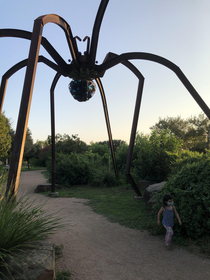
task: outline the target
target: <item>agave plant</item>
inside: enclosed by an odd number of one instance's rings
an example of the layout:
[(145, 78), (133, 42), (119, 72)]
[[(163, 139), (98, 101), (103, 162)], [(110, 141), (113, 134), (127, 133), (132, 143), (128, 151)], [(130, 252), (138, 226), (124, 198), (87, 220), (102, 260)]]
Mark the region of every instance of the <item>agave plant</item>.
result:
[(3, 187), (2, 183), (0, 183), (0, 280), (2, 276), (6, 277), (2, 271), (6, 271), (12, 276), (9, 267), (7, 263), (9, 259), (17, 263), (17, 257), (19, 258), (20, 253), (24, 251), (24, 247), (30, 243), (28, 242), (46, 239), (47, 237), (63, 227), (64, 225), (60, 220), (57, 215), (57, 213), (49, 213), (42, 209), (42, 204), (36, 205), (30, 198), (23, 196), (17, 200), (10, 198), (5, 197), (5, 191)]

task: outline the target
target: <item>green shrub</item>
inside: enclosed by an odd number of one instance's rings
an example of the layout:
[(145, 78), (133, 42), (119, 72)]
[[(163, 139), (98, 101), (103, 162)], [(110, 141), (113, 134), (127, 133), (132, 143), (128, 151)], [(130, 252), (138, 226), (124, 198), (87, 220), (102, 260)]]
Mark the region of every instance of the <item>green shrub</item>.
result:
[[(210, 230), (210, 163), (210, 159), (204, 159), (197, 162), (192, 163), (185, 166), (172, 178), (165, 184), (161, 192), (156, 197), (157, 201), (161, 202), (162, 198), (165, 193), (170, 193), (174, 198), (175, 204), (178, 211), (183, 224), (179, 229), (177, 227), (178, 235), (187, 235), (188, 237), (196, 239), (208, 235)], [(159, 207), (156, 205), (157, 209)]]
[(182, 168), (188, 164), (198, 163), (203, 161), (204, 160), (209, 158), (209, 153), (204, 154), (196, 152), (188, 151), (189, 150), (185, 150), (181, 152), (174, 163), (173, 164), (173, 168), (171, 174), (172, 175), (177, 174)]
[(114, 173), (115, 172), (110, 171), (105, 168), (101, 168), (99, 169), (94, 169), (92, 172), (91, 177), (89, 181), (89, 184), (93, 186), (97, 186), (99, 187), (101, 186), (106, 187), (110, 187), (119, 185), (119, 181), (116, 177)]
[(125, 144), (120, 145), (120, 146), (117, 150), (115, 154), (116, 158), (116, 163), (118, 171), (119, 172), (124, 172), (126, 165), (127, 155), (129, 146), (128, 145), (124, 143)]
[(172, 168), (174, 162), (176, 162), (181, 145), (181, 141), (176, 138), (173, 134), (170, 134), (168, 130), (166, 130), (158, 133), (154, 130), (150, 136), (137, 135), (134, 150), (133, 162), (132, 165), (135, 169), (138, 175), (141, 179), (146, 180), (153, 182), (159, 182), (167, 180), (168, 177), (171, 172)]
[[(87, 184), (91, 174), (91, 166), (89, 163), (88, 159), (82, 154), (71, 153), (70, 155), (58, 154), (56, 156), (56, 183), (63, 185), (68, 186), (83, 184)], [(51, 161), (47, 166), (48, 171), (51, 172)]]

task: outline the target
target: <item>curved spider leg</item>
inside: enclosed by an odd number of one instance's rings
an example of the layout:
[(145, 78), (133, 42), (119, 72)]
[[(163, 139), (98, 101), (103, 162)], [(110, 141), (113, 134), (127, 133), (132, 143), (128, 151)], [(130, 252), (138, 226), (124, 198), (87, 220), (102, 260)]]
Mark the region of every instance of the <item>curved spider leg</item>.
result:
[(4, 99), (7, 85), (7, 83), (9, 78), (16, 72), (27, 65), (27, 59), (24, 60), (18, 63), (9, 69), (2, 77), (0, 88), (0, 116), (3, 108)]
[(118, 178), (118, 174), (117, 169), (115, 156), (113, 144), (111, 129), (109, 118), (107, 104), (104, 91), (100, 78), (96, 78), (96, 81), (98, 85), (100, 92), (102, 100), (104, 111), (106, 122), (107, 128), (109, 139), (110, 147), (112, 158), (114, 168), (116, 177)]
[(105, 62), (100, 65), (95, 65), (95, 70), (99, 72), (101, 77), (102, 76), (103, 76), (104, 71), (122, 62), (122, 61), (134, 59), (139, 59), (152, 61), (163, 65), (170, 69), (177, 75), (179, 79), (186, 88), (191, 95), (203, 111), (207, 116), (210, 120), (210, 110), (209, 108), (201, 97), (184, 74), (178, 66), (170, 61), (160, 56), (148, 53), (136, 52), (134, 53), (126, 53), (122, 54), (117, 57)]
[(55, 114), (54, 97), (54, 93), (55, 87), (61, 75), (60, 73), (56, 73), (56, 74), (53, 80), (50, 90), (50, 95), (51, 113), (51, 140), (52, 148), (51, 146), (52, 158), (52, 176), (51, 193), (52, 195), (55, 194), (56, 173), (56, 164), (55, 147)]
[(109, 1), (110, 0), (102, 0), (99, 7), (94, 24), (93, 31), (92, 30), (91, 44), (89, 54), (90, 52), (89, 59), (88, 68), (91, 69), (94, 67), (95, 63), (96, 54), (97, 50), (98, 40), (100, 28), (102, 21), (107, 5)]
[[(3, 106), (4, 98), (6, 90), (7, 83), (9, 78), (16, 72), (27, 65), (28, 59), (26, 59), (18, 63), (9, 69), (2, 77), (2, 79), (0, 87), (0, 116), (1, 114), (2, 108)], [(38, 62), (42, 62), (56, 71), (60, 71), (60, 76), (62, 72), (63, 72), (61, 68), (43, 56), (39, 56), (38, 61)], [(6, 196), (8, 193), (9, 189), (6, 190)], [(11, 177), (14, 178), (14, 176)], [(51, 121), (52, 123), (52, 120)]]
[[(73, 37), (70, 26), (69, 25), (63, 18), (57, 15), (53, 14), (51, 14), (47, 15), (38, 17), (35, 21), (34, 28), (37, 20), (37, 26), (41, 25), (39, 23), (41, 20), (41, 24), (42, 26), (50, 22), (56, 24), (64, 30), (69, 48), (73, 59), (76, 66), (78, 65), (79, 56), (78, 54), (78, 50), (76, 42)], [(40, 30), (41, 32), (41, 29)]]
[(127, 157), (125, 172), (125, 174), (127, 178), (137, 195), (137, 197), (142, 197), (142, 195), (140, 191), (132, 177), (130, 173), (130, 169), (132, 161), (133, 155), (133, 151), (135, 142), (137, 127), (139, 117), (139, 113), (140, 109), (142, 96), (144, 83), (144, 78), (137, 68), (134, 65), (127, 61), (123, 61), (122, 64), (123, 64), (128, 68), (136, 75), (139, 80), (137, 92), (135, 107), (134, 113), (132, 126), (130, 139), (128, 152)]
[[(53, 47), (45, 37), (42, 37), (41, 42), (41, 44), (54, 60), (64, 71), (69, 72), (70, 65), (67, 64), (59, 54)], [(24, 31), (25, 30), (11, 29), (0, 29), (0, 38), (3, 37), (9, 37), (20, 38), (24, 39), (31, 40), (32, 32)]]
[[(54, 90), (55, 84), (62, 74), (63, 71), (59, 67), (49, 60), (43, 56), (39, 56), (38, 61), (38, 62), (42, 62), (56, 71), (58, 71), (52, 84), (50, 92), (51, 92), (51, 98), (50, 96), (51, 104), (51, 125), (52, 145), (52, 187), (51, 192), (54, 193), (55, 191), (55, 127), (54, 106)], [(2, 77), (2, 81), (0, 87), (0, 116), (2, 111), (5, 93), (8, 80), (11, 76), (19, 70), (27, 65), (28, 58), (11, 67)]]
[(70, 51), (73, 55), (73, 58), (76, 62), (77, 60), (78, 53), (74, 53), (77, 49), (74, 42), (69, 25), (60, 17), (56, 15), (47, 15), (38, 18), (35, 20), (31, 39), (31, 43), (30, 48), (24, 83), (20, 108), (16, 131), (15, 140), (11, 161), (10, 170), (8, 177), (7, 188), (7, 193), (13, 183), (13, 190), (12, 190), (15, 195), (18, 188), (20, 174), (23, 155), (25, 143), (28, 121), (33, 90), (34, 81), (38, 59), (38, 55), (41, 43), (42, 32), (44, 25), (50, 22), (54, 23), (60, 26), (64, 31), (66, 35), (69, 45)]
[[(140, 197), (142, 196), (141, 193), (133, 179), (131, 174), (130, 173), (130, 169), (132, 161), (133, 152), (136, 134), (137, 127), (141, 103), (143, 88), (144, 82), (144, 78), (143, 76), (137, 68), (131, 63), (127, 61), (121, 61), (121, 63), (134, 73), (137, 77), (139, 81), (137, 93), (135, 108), (134, 113), (132, 126), (130, 138), (129, 146), (126, 163), (125, 172), (126, 177), (130, 183), (139, 198)], [(106, 57), (105, 58), (104, 62), (109, 61), (109, 60), (117, 57), (119, 55), (112, 53), (108, 53)]]
[[(7, 71), (2, 77), (2, 79), (0, 87), (0, 116), (2, 111), (3, 106), (6, 89), (8, 80), (12, 75), (27, 65), (28, 59), (26, 59), (16, 64)], [(43, 56), (39, 56), (38, 61), (38, 62), (42, 62), (53, 69), (59, 73), (62, 73), (65, 77), (65, 72), (57, 65), (52, 62), (48, 59)]]

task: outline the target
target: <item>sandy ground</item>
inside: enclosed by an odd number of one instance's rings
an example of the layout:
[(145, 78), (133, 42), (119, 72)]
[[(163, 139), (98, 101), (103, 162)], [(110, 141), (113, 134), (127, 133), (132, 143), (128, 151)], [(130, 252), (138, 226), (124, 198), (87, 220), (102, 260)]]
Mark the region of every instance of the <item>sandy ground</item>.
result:
[(174, 247), (170, 252), (164, 246), (164, 241), (157, 237), (153, 237), (146, 232), (126, 228), (115, 223), (111, 223), (104, 217), (93, 212), (87, 200), (72, 198), (47, 198), (42, 195), (34, 193), (34, 189), (39, 184), (47, 182), (40, 171), (22, 172), (20, 182), (20, 193), (24, 192), (36, 199), (37, 202), (43, 202), (45, 208), (53, 212), (60, 209), (59, 215), (69, 224), (67, 230), (56, 233), (52, 236), (51, 241), (58, 246), (63, 244), (64, 248), (62, 257), (56, 261), (56, 267), (61, 270), (68, 269), (73, 273), (71, 280), (173, 280), (210, 280), (210, 259), (196, 255), (178, 247)]

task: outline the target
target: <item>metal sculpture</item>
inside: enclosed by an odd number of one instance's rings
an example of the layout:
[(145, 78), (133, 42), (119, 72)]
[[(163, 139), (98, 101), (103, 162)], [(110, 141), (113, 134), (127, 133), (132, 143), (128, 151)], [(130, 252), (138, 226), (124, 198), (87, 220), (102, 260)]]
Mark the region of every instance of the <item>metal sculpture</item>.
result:
[[(85, 101), (93, 96), (95, 88), (95, 84), (91, 82), (95, 79), (101, 94), (109, 137), (111, 152), (116, 176), (117, 171), (113, 146), (112, 137), (106, 101), (104, 90), (100, 79), (109, 68), (121, 63), (131, 70), (137, 77), (139, 81), (130, 139), (125, 172), (127, 178), (138, 196), (141, 197), (141, 193), (133, 179), (130, 173), (134, 144), (142, 95), (144, 78), (139, 71), (129, 60), (136, 59), (140, 59), (152, 61), (163, 65), (172, 70), (177, 76), (210, 120), (210, 110), (203, 100), (177, 65), (162, 57), (153, 54), (138, 52), (126, 53), (119, 55), (111, 53), (107, 54), (102, 64), (98, 65), (95, 64), (99, 32), (103, 17), (109, 0), (101, 0), (93, 28), (91, 40), (86, 36), (83, 41), (87, 40), (87, 48), (83, 55), (78, 51), (76, 39), (81, 40), (78, 36), (73, 37), (70, 26), (64, 19), (57, 15), (51, 14), (39, 17), (34, 21), (33, 33), (27, 31), (11, 29), (0, 29), (0, 37), (17, 37), (31, 40), (30, 49), (28, 59), (22, 61), (11, 68), (3, 75), (0, 90), (0, 110), (2, 110), (3, 102), (5, 94), (7, 82), (10, 76), (23, 67), (27, 66), (21, 101), (14, 145), (12, 155), (7, 185), (7, 194), (12, 187), (12, 193), (16, 192), (19, 181), (26, 135), (29, 114), (37, 63), (42, 62), (53, 69), (57, 72), (51, 86), (51, 116), (52, 150), (52, 192), (55, 192), (55, 135), (54, 112), (54, 93), (55, 87), (61, 75), (74, 79), (69, 86), (70, 91), (74, 98), (80, 101)], [(72, 58), (71, 63), (67, 64), (59, 54), (42, 34), (43, 27), (49, 22), (57, 24), (64, 31)], [(54, 60), (55, 63), (42, 56), (38, 55), (41, 44)]]

